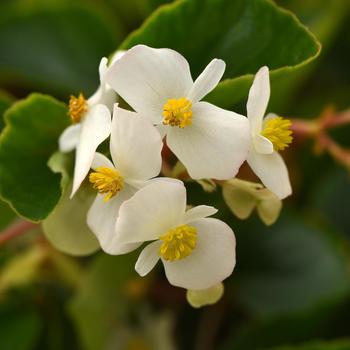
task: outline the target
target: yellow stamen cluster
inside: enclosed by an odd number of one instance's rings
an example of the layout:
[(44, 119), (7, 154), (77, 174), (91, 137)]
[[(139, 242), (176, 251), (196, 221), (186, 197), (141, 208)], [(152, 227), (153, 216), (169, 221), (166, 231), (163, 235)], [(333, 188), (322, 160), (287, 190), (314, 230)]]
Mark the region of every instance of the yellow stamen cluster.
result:
[(170, 99), (164, 104), (163, 109), (163, 124), (168, 125), (174, 126), (178, 126), (179, 128), (183, 128), (192, 124), (192, 102), (184, 97), (177, 99)]
[(264, 128), (260, 134), (265, 137), (271, 141), (275, 150), (278, 151), (283, 150), (289, 146), (293, 139), (292, 135), (292, 131), (290, 129), (291, 125), (291, 121), (289, 119), (285, 119), (281, 117), (275, 117), (277, 118), (270, 119), (265, 122)]
[(124, 182), (123, 177), (119, 174), (117, 170), (102, 166), (97, 168), (95, 172), (92, 172), (89, 176), (89, 181), (93, 184), (93, 188), (97, 190), (98, 192), (102, 194), (106, 193), (107, 194), (104, 198), (105, 203), (106, 202), (124, 188)]
[(78, 97), (76, 97), (72, 95), (70, 96), (69, 105), (69, 111), (68, 113), (71, 119), (72, 123), (79, 123), (83, 117), (87, 110), (87, 103), (82, 93), (80, 93)]
[(196, 245), (197, 237), (197, 232), (196, 228), (186, 225), (182, 225), (175, 228), (171, 229), (166, 233), (160, 237), (163, 242), (160, 248), (159, 253), (162, 258), (169, 261), (179, 260), (189, 256), (192, 252)]

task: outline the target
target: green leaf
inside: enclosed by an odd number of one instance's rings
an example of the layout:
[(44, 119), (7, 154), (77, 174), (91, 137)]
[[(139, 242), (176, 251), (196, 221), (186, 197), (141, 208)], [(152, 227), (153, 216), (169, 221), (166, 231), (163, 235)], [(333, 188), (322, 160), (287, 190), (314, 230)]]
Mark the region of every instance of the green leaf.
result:
[(62, 180), (63, 196), (53, 211), (43, 223), (43, 230), (47, 238), (55, 248), (65, 253), (73, 255), (87, 255), (99, 250), (99, 244), (96, 238), (87, 225), (87, 213), (93, 201), (96, 194), (89, 190), (89, 187), (83, 185), (71, 200), (70, 196), (72, 188), (72, 181), (68, 175), (68, 168), (72, 166), (69, 155), (57, 152), (51, 158), (49, 162), (50, 168), (56, 173), (62, 173)]
[[(8, 204), (0, 200), (0, 230), (1, 230), (7, 226), (16, 216), (15, 214)], [(4, 114), (6, 110), (10, 107), (14, 100), (14, 98), (5, 92), (0, 90), (0, 134), (5, 125), (4, 118)]]
[[(309, 114), (313, 115), (315, 111), (324, 107), (324, 100), (330, 101), (330, 91), (333, 96), (335, 89), (339, 89), (339, 79), (334, 77), (335, 87), (328, 88), (326, 93), (322, 87), (326, 84), (329, 86), (329, 80), (326, 76), (326, 83), (319, 82), (319, 74), (317, 73), (312, 77), (311, 81), (317, 80), (316, 85), (319, 89), (312, 88), (308, 90), (308, 98), (303, 101), (304, 91), (301, 85), (309, 78), (311, 73), (323, 62), (321, 58), (299, 69), (295, 72), (293, 71), (277, 81), (273, 82), (271, 98), (269, 105), (269, 110), (274, 111), (287, 111), (294, 115)], [(331, 48), (330, 43), (337, 33), (343, 26), (344, 21), (346, 24), (349, 3), (345, 1), (331, 0), (326, 2), (323, 0), (292, 0), (280, 0), (276, 2), (286, 8), (290, 8), (301, 20), (316, 36), (322, 44), (322, 55), (323, 59), (327, 57), (328, 50)], [(309, 106), (312, 101), (311, 94), (316, 96), (319, 108), (314, 105), (312, 109), (305, 113), (303, 109), (305, 104)], [(338, 45), (341, 49), (341, 55), (343, 58), (344, 47)], [(332, 55), (339, 57), (334, 51)], [(338, 47), (332, 43), (332, 47)], [(325, 71), (324, 66), (321, 72)], [(345, 57), (342, 59), (347, 62)]]
[(14, 98), (5, 92), (0, 90), (0, 134), (5, 125), (3, 116), (7, 108), (8, 109), (13, 102), (14, 100)]
[(93, 262), (87, 272), (79, 292), (73, 299), (70, 305), (71, 314), (76, 324), (81, 341), (83, 350), (93, 350), (106, 349), (115, 335), (118, 327), (123, 321), (122, 317), (131, 306), (132, 302), (128, 298), (127, 288), (128, 282), (141, 280), (134, 270), (134, 266), (136, 259), (135, 253), (121, 256), (111, 256), (101, 253)]
[(22, 1), (13, 1), (8, 6), (0, 5), (0, 47), (5, 48), (1, 50), (0, 61), (0, 82), (5, 86), (25, 88), (33, 90), (57, 94), (61, 96), (82, 91), (89, 95), (96, 89), (98, 84), (98, 66), (101, 58), (110, 54), (116, 46), (121, 38), (118, 28), (112, 28), (109, 23), (115, 26), (113, 21), (96, 6), (78, 1), (60, 1), (55, 3), (51, 1), (41, 0), (30, 1), (30, 6)]
[(227, 65), (223, 82), (208, 96), (208, 100), (223, 107), (230, 107), (246, 98), (253, 76), (261, 66), (268, 65), (272, 71), (272, 79), (277, 82), (283, 75), (291, 73), (296, 68), (300, 67), (314, 59), (319, 54), (320, 45), (311, 33), (289, 12), (277, 7), (272, 1), (266, 0), (182, 0), (162, 7), (149, 18), (140, 29), (131, 34), (120, 47), (126, 49), (140, 43), (155, 47), (167, 47), (177, 50), (187, 58), (191, 66), (192, 72), (195, 78), (214, 57), (224, 59)]
[(280, 0), (276, 2), (279, 3), (286, 8), (290, 8), (292, 12), (296, 13), (299, 18), (307, 25), (322, 43), (323, 49), (325, 45), (329, 47), (329, 44), (337, 33), (346, 17), (350, 8), (349, 3), (345, 1), (331, 0), (326, 3), (324, 0), (310, 0), (306, 2), (303, 0)]
[(350, 287), (347, 257), (344, 251), (335, 244), (335, 237), (340, 241), (339, 236), (330, 237), (325, 233), (298, 220), (290, 217), (285, 217), (270, 228), (266, 228), (256, 223), (236, 232), (238, 244), (236, 253), (239, 258), (237, 262), (236, 271), (231, 279), (235, 287), (234, 295), (240, 305), (256, 315), (265, 316), (280, 315), (313, 307), (326, 300), (339, 297), (349, 292)]
[(0, 137), (0, 196), (21, 216), (33, 221), (40, 221), (47, 217), (56, 205), (61, 196), (60, 175), (54, 173), (47, 167), (47, 162), (51, 154), (57, 149), (59, 136), (69, 122), (65, 105), (48, 96), (37, 94), (32, 94), (27, 98), (16, 103), (7, 110), (5, 117), (7, 124)]
[(0, 200), (0, 230), (1, 230), (10, 224), (11, 222), (16, 216), (15, 214), (8, 204)]

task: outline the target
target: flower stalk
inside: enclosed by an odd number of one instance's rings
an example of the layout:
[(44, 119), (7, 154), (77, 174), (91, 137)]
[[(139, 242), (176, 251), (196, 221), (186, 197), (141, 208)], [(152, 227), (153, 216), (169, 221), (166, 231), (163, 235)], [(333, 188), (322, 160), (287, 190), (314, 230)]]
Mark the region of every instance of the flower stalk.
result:
[(21, 220), (23, 221), (17, 222), (6, 229), (0, 233), (0, 246), (2, 246), (13, 239), (22, 235), (26, 233), (32, 229), (38, 226), (39, 225), (28, 221)]

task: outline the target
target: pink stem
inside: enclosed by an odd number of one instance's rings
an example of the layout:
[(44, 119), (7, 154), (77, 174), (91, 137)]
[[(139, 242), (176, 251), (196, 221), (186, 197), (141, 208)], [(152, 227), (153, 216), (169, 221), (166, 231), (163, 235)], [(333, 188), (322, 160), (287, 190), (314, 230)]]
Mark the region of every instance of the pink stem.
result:
[(21, 221), (11, 226), (2, 232), (0, 234), (0, 246), (11, 240), (16, 237), (21, 235), (25, 233), (31, 229), (37, 226), (37, 224), (27, 221)]

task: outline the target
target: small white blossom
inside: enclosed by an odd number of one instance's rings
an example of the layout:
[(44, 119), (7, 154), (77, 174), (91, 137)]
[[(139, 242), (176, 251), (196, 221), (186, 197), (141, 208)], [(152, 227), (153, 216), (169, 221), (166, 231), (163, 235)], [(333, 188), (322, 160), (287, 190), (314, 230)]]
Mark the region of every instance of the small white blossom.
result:
[(114, 244), (119, 245), (141, 244), (144, 242), (153, 241), (142, 250), (135, 267), (136, 271), (143, 277), (150, 272), (160, 258), (163, 264), (167, 278), (172, 285), (193, 290), (201, 290), (209, 288), (231, 275), (235, 265), (235, 237), (233, 232), (227, 224), (215, 218), (206, 218), (218, 212), (215, 208), (203, 205), (195, 207), (186, 211), (186, 190), (182, 182), (177, 180), (169, 180), (153, 183), (141, 189), (129, 200), (123, 203), (120, 208), (116, 228), (116, 238)]
[[(64, 130), (59, 139), (59, 147), (61, 152), (69, 152), (76, 149), (76, 157), (73, 184), (72, 197), (77, 190), (86, 176), (90, 168), (94, 154), (98, 146), (110, 135), (111, 121), (111, 113), (113, 106), (117, 99), (115, 91), (106, 83), (105, 79), (108, 69), (107, 65), (108, 61), (105, 57), (101, 59), (99, 67), (100, 85), (96, 92), (90, 98), (86, 100), (82, 94), (77, 97), (71, 96), (69, 113), (73, 124)], [(125, 53), (119, 50), (112, 59), (112, 63), (116, 61)]]
[(123, 57), (112, 65), (106, 76), (106, 80), (125, 101), (137, 112), (150, 119), (158, 128), (162, 135), (166, 137), (167, 144), (171, 150), (184, 165), (192, 178), (197, 179), (207, 178), (228, 179), (235, 176), (240, 166), (247, 156), (249, 148), (249, 124), (244, 117), (233, 112), (222, 109), (200, 100), (216, 87), (224, 73), (226, 63), (219, 59), (213, 59), (193, 83), (188, 62), (183, 56), (171, 49), (156, 49), (141, 45), (137, 45), (125, 53)]
[(289, 120), (270, 114), (264, 118), (270, 96), (270, 88), (269, 71), (267, 67), (262, 67), (256, 75), (252, 86), (249, 92), (247, 107), (247, 114), (251, 130), (251, 145), (247, 162), (255, 173), (266, 187), (274, 193), (281, 199), (289, 196), (292, 192), (287, 168), (283, 159), (278, 152), (287, 147), (292, 140), (291, 132), (289, 128), (291, 124)]
[(111, 254), (120, 254), (134, 249), (135, 244), (121, 246), (114, 244), (115, 234), (115, 229), (119, 208), (124, 201), (132, 197), (138, 189), (146, 185), (150, 179), (158, 175), (161, 168), (161, 157), (162, 141), (160, 135), (149, 121), (133, 112), (128, 111), (115, 106), (112, 123), (110, 146), (110, 152), (113, 163), (105, 156), (96, 152), (92, 164), (93, 171), (88, 178), (98, 192), (95, 200), (88, 213), (87, 221), (90, 228), (96, 235), (103, 250)]

